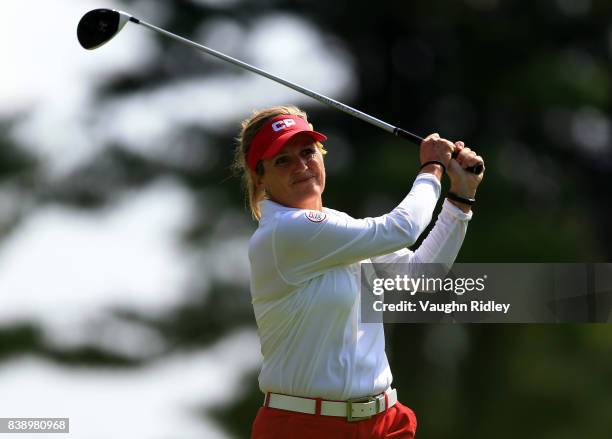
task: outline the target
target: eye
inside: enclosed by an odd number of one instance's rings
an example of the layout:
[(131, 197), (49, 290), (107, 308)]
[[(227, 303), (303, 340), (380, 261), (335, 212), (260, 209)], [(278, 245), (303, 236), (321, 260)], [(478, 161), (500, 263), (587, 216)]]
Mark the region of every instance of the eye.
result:
[(274, 162), (275, 166), (280, 166), (284, 165), (288, 163), (288, 158), (285, 156), (281, 156), (277, 158), (276, 159)]
[(307, 147), (302, 150), (302, 155), (307, 157), (315, 154), (316, 151), (315, 150), (313, 147)]

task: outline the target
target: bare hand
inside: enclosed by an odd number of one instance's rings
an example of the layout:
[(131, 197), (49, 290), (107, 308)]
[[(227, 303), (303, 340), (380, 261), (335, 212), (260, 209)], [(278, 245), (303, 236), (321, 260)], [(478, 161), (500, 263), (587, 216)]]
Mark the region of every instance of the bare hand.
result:
[[(455, 150), (458, 154), (456, 158), (452, 159), (447, 167), (447, 173), (451, 181), (451, 186), (450, 191), (467, 198), (475, 198), (476, 191), (484, 176), (484, 159), (469, 148), (465, 147), (463, 142), (459, 141), (454, 144)], [(468, 167), (474, 166), (479, 164), (483, 164), (483, 172), (478, 175), (472, 173), (465, 170)]]
[[(439, 134), (435, 133), (426, 137), (420, 145), (420, 160), (421, 164), (432, 161), (438, 161), (448, 168), (452, 153), (455, 149), (455, 145), (447, 139), (440, 138)], [(440, 179), (443, 174), (443, 170), (441, 166), (433, 164), (423, 167), (422, 171), (432, 173)]]

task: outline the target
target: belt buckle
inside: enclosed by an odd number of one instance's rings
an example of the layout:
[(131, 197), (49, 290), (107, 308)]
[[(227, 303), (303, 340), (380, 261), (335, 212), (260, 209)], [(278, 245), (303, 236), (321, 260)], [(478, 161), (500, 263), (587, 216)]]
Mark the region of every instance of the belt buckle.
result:
[(378, 414), (380, 410), (380, 399), (372, 396), (367, 397), (351, 399), (347, 400), (347, 422), (356, 422), (372, 418), (373, 415), (368, 416), (354, 417), (352, 414), (352, 407), (353, 403), (361, 403), (376, 402), (375, 412)]

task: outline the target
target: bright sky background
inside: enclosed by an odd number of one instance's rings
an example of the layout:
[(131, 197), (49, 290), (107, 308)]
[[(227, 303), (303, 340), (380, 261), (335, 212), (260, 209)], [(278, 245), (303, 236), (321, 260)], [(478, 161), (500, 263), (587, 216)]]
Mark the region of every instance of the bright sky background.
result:
[[(160, 85), (157, 89), (123, 95), (114, 99), (100, 99), (95, 91), (116, 73), (148, 68), (160, 52), (153, 32), (129, 23), (118, 37), (96, 51), (86, 52), (76, 41), (76, 26), (83, 13), (100, 6), (128, 10), (117, 1), (61, 0), (3, 0), (0, 36), (3, 70), (0, 86), (0, 121), (11, 121), (10, 135), (45, 164), (44, 175), (50, 183), (87, 164), (112, 141), (158, 159), (173, 159), (169, 146), (185, 124), (197, 124), (210, 130), (233, 131), (252, 109), (283, 103), (314, 106), (321, 105), (280, 85), (248, 72), (238, 72), (226, 77), (215, 74)], [(35, 206), (12, 234), (0, 244), (0, 328), (26, 321), (41, 325), (49, 342), (64, 347), (90, 343), (132, 356), (147, 355), (163, 349), (163, 339), (136, 324), (116, 323), (104, 338), (87, 329), (97, 322), (109, 322), (111, 309), (117, 307), (155, 315), (185, 300), (185, 287), (200, 273), (248, 285), (247, 233), (241, 232), (227, 240), (213, 242), (210, 248), (188, 251), (179, 242), (180, 233), (188, 226), (196, 205), (188, 190), (176, 181), (164, 179), (133, 192), (120, 194), (104, 210), (88, 213), (55, 205)], [(259, 346), (254, 330), (230, 336), (208, 351), (163, 360), (140, 371), (64, 369), (35, 358), (19, 358), (0, 364), (0, 416), (71, 416), (73, 438), (147, 438), (178, 437), (226, 437), (212, 423), (202, 424), (189, 410), (204, 407), (231, 395), (241, 377), (259, 365)], [(245, 28), (230, 19), (209, 18), (191, 38), (333, 98), (348, 99), (354, 86), (350, 57), (340, 44), (324, 38), (321, 30), (295, 16), (276, 12)], [(0, 217), (32, 201), (9, 182), (0, 186)], [(135, 2), (128, 12), (164, 28), (163, 5), (148, 1)], [(114, 417), (121, 430), (101, 425), (99, 415)], [(222, 8), (223, 1), (199, 1)], [(279, 36), (288, 50), (278, 50)]]
[[(237, 75), (221, 76), (213, 74), (190, 80), (163, 84), (153, 92), (131, 94), (109, 101), (96, 97), (95, 90), (113, 74), (146, 68), (159, 52), (153, 31), (128, 23), (118, 36), (101, 48), (89, 52), (80, 47), (76, 38), (76, 24), (86, 11), (101, 5), (97, 1), (57, 0), (50, 2), (31, 0), (10, 0), (3, 3), (3, 22), (7, 23), (0, 31), (0, 48), (5, 68), (0, 86), (0, 117), (11, 117), (27, 110), (27, 117), (12, 130), (14, 136), (47, 162), (53, 175), (62, 175), (87, 161), (110, 141), (120, 141), (141, 152), (159, 155), (168, 149), (168, 139), (186, 123), (199, 124), (209, 129), (234, 130), (238, 122), (253, 109), (284, 102), (312, 105), (323, 105), (267, 79), (236, 68)], [(221, 50), (232, 50), (231, 55), (323, 94), (345, 97), (353, 88), (349, 57), (339, 44), (329, 45), (313, 26), (294, 16), (274, 12), (245, 30), (232, 20), (212, 18), (204, 22), (195, 38)], [(163, 13), (154, 2), (142, 2), (142, 7), (132, 7), (129, 13), (164, 27)], [(124, 9), (118, 2), (106, 2), (106, 6)], [(211, 57), (193, 50), (193, 57)], [(28, 16), (28, 27), (22, 24), (24, 16)], [(279, 51), (279, 41), (288, 49)]]
[[(202, 419), (201, 414), (204, 410), (227, 403), (234, 395), (241, 395), (244, 390), (239, 385), (239, 379), (259, 365), (259, 344), (255, 331), (235, 332), (205, 352), (197, 352), (165, 358), (143, 368), (129, 371), (114, 370), (66, 369), (33, 357), (18, 358), (6, 363), (0, 363), (0, 413), (2, 417), (70, 417), (70, 434), (57, 434), (53, 437), (97, 439), (120, 438), (139, 438), (222, 439), (228, 437), (212, 420)], [(2, 434), (7, 439), (22, 439), (24, 434)]]

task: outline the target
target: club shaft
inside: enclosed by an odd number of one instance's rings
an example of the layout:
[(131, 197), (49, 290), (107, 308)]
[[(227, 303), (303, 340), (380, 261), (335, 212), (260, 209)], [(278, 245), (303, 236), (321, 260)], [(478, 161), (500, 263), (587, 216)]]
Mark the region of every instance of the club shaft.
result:
[[(163, 35), (227, 62), (252, 72), (286, 86), (296, 91), (319, 101), (324, 104), (342, 111), (380, 128), (392, 134), (406, 139), (419, 147), (424, 138), (417, 135), (390, 124), (333, 99), (281, 78), (261, 69), (185, 38), (134, 17), (130, 16), (129, 21), (143, 26)], [(465, 169), (475, 174), (480, 174), (483, 169), (482, 165), (477, 165)]]
[(317, 100), (322, 103), (342, 111), (380, 128), (397, 136), (404, 137), (418, 145), (422, 142), (422, 138), (369, 115), (333, 99), (318, 93), (299, 85), (276, 76), (266, 71), (207, 47), (153, 25), (142, 20), (133, 18), (129, 20), (134, 22), (182, 43), (190, 46), (215, 57), (284, 85), (294, 90)]

